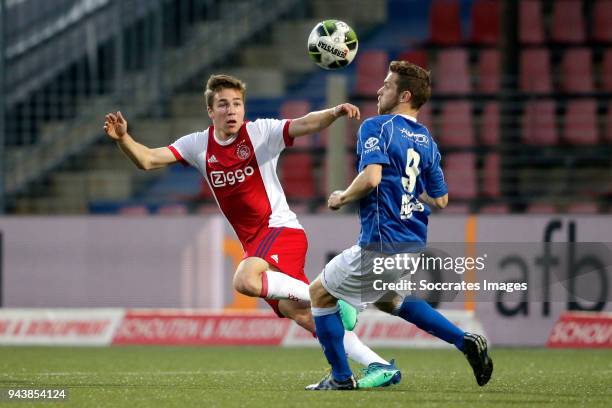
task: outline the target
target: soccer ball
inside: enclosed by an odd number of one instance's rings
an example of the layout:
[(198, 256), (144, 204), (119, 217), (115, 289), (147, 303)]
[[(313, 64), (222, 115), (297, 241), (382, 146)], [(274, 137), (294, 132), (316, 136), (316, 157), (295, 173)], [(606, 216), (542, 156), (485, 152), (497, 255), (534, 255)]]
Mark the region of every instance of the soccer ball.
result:
[(358, 40), (356, 35), (352, 28), (347, 24), (341, 21), (329, 19), (318, 23), (311, 32), (308, 39), (308, 52), (311, 59), (319, 66), (325, 69), (332, 70), (342, 68), (348, 65), (353, 61), (358, 49)]

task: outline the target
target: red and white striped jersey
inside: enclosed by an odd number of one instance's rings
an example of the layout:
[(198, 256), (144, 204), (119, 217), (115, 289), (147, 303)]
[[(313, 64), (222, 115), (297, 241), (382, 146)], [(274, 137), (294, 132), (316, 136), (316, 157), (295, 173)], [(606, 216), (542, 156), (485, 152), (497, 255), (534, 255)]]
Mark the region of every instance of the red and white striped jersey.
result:
[(276, 172), (279, 155), (285, 147), (293, 145), (293, 139), (288, 134), (289, 120), (259, 119), (252, 122), (245, 122), (235, 136), (223, 143), (214, 136), (214, 127), (184, 136), (173, 143), (168, 147), (180, 162), (196, 167), (208, 183), (221, 210), (231, 224), (244, 247), (257, 236), (261, 229), (272, 227), (285, 227), (303, 229), (294, 213), (290, 210)]

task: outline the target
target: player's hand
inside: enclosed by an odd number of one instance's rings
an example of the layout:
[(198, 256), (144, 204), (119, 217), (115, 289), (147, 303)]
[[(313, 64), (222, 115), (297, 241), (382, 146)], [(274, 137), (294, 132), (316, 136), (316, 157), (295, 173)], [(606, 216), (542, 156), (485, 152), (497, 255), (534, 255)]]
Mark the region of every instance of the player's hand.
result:
[(345, 115), (349, 118), (353, 118), (360, 119), (360, 111), (358, 107), (349, 103), (343, 103), (334, 107), (333, 115), (337, 118)]
[(328, 200), (328, 208), (332, 210), (339, 210), (342, 206), (343, 205), (342, 198), (343, 191), (341, 190), (337, 190), (332, 193), (331, 194)]
[(120, 140), (127, 132), (127, 122), (122, 115), (120, 111), (114, 113), (110, 113), (105, 116), (104, 130), (108, 136), (112, 139), (116, 141)]

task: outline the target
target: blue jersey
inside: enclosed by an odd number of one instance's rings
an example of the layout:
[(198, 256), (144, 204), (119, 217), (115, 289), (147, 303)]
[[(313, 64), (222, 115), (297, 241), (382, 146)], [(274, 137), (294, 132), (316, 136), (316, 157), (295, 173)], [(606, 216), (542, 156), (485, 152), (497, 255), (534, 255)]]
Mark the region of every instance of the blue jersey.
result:
[(405, 251), (405, 244), (420, 246), (426, 244), (428, 217), (430, 211), (427, 205), (419, 201), (418, 197), (425, 191), (432, 198), (442, 197), (448, 191), (440, 164), (441, 157), (436, 144), (430, 135), (428, 129), (407, 116), (399, 115), (381, 115), (370, 118), (363, 122), (359, 130), (357, 149), (359, 173), (369, 164), (379, 164), (383, 166), (381, 184), (360, 201), (359, 210), (361, 229), (358, 245), (376, 247), (385, 252), (394, 252)]

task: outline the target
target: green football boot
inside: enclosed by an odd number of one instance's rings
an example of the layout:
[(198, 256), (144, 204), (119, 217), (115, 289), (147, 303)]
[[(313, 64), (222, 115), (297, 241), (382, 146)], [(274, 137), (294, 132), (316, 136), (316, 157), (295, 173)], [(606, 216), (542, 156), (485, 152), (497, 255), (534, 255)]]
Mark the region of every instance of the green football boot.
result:
[(338, 303), (339, 313), (345, 330), (352, 331), (355, 327), (357, 323), (358, 317), (358, 313), (356, 308), (346, 302), (342, 300), (338, 300), (337, 305)]
[(365, 388), (384, 387), (399, 383), (401, 380), (401, 372), (395, 365), (395, 361), (391, 359), (390, 364), (387, 365), (379, 363), (372, 363), (368, 365), (368, 367), (362, 369), (363, 376), (357, 381), (358, 388)]

